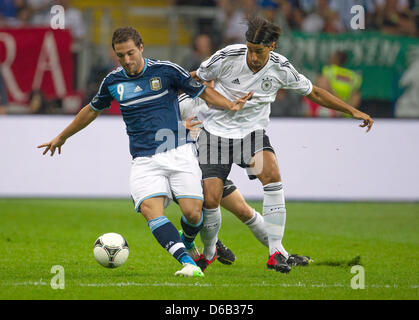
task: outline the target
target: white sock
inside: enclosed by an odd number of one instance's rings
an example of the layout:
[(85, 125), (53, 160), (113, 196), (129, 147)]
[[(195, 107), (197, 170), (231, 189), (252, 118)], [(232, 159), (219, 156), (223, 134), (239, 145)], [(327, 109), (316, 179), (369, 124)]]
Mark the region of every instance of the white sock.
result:
[(268, 235), (265, 229), (264, 220), (260, 213), (256, 211), (253, 209), (254, 216), (252, 218), (245, 222), (245, 223), (253, 234), (264, 246), (269, 247)]
[(289, 256), (282, 244), (282, 240), (284, 233), (286, 218), (285, 200), (283, 188), (281, 181), (276, 183), (272, 183), (264, 186), (263, 214), (265, 229), (268, 235), (269, 245), (269, 254), (271, 255), (278, 251), (288, 258)]
[(203, 244), (203, 253), (206, 259), (210, 260), (214, 257), (216, 250), (216, 243), (218, 239), (218, 233), (221, 226), (221, 211), (219, 206), (215, 209), (207, 209), (203, 207), (203, 226), (200, 232), (201, 240)]

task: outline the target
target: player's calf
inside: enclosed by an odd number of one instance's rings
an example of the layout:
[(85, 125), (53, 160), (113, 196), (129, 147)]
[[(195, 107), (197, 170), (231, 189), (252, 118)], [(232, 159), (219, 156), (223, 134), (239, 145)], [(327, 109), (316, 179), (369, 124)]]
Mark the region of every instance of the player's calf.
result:
[(194, 265), (197, 265), (188, 253), (185, 246), (181, 240), (179, 234), (177, 230), (171, 222), (164, 215), (159, 217), (148, 221), (148, 225), (152, 233), (161, 246), (165, 249), (177, 260), (182, 264), (187, 263)]
[(179, 233), (180, 237), (186, 248), (188, 253), (194, 261), (197, 261), (199, 259), (200, 255), (199, 251), (195, 244), (194, 240), (191, 241), (191, 240), (186, 237), (184, 231), (180, 230)]
[(185, 217), (186, 216), (182, 216), (181, 220), (181, 224), (183, 231), (181, 235), (182, 240), (188, 250), (195, 246), (194, 241), (196, 237), (201, 230), (203, 226), (203, 215), (201, 215), (201, 218), (199, 222), (195, 224), (190, 223)]
[(211, 209), (203, 208), (203, 212), (204, 216), (202, 229), (200, 233), (202, 244), (203, 242), (203, 253), (206, 259), (210, 260), (214, 257), (216, 250), (216, 243), (218, 239), (218, 233), (221, 226), (221, 215), (220, 206), (215, 209)]

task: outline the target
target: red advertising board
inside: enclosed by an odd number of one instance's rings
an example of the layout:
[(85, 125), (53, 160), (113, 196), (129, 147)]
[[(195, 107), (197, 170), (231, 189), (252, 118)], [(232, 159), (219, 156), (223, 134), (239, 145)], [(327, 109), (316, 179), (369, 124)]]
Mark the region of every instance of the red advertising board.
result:
[(69, 30), (56, 30), (45, 28), (0, 29), (0, 66), (2, 75), (7, 89), (8, 97), (10, 102), (26, 103), (32, 90), (41, 90), (47, 98), (62, 98), (74, 94), (73, 80), (74, 78), (74, 68), (73, 55), (71, 51), (72, 38)]

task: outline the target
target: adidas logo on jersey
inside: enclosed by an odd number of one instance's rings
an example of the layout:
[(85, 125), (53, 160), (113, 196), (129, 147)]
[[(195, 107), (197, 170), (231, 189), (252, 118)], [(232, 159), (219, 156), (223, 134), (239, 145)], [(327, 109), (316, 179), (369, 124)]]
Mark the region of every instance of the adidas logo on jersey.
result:
[(135, 89), (134, 88), (134, 92), (139, 92), (143, 90), (140, 86), (137, 85)]
[(238, 78), (237, 78), (231, 82), (234, 84), (240, 85), (240, 82)]

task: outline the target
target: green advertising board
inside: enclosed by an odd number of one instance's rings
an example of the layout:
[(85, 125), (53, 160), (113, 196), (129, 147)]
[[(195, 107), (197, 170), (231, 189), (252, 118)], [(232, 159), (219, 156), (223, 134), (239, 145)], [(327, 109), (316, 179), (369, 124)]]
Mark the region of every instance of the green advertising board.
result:
[(418, 57), (419, 45), (419, 38), (386, 35), (375, 32), (361, 32), (341, 34), (315, 34), (295, 32), (290, 36), (284, 35), (280, 39), (277, 51), (288, 58), (295, 67), (302, 73), (306, 75), (314, 82), (324, 65), (327, 65), (332, 54), (339, 49), (345, 51), (350, 55), (346, 67), (360, 73), (364, 79), (361, 89), (363, 99), (379, 99), (395, 101), (402, 94), (403, 90), (400, 86), (399, 82), (414, 56)]

